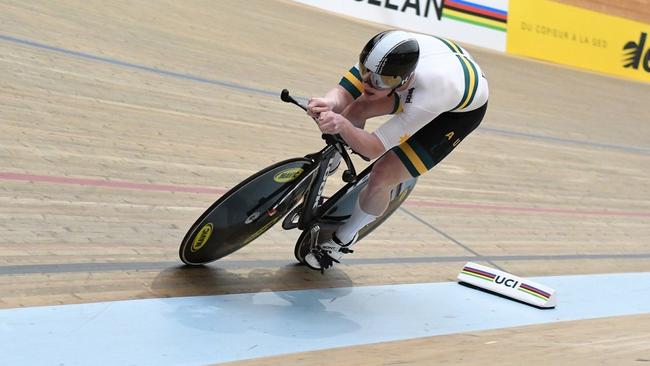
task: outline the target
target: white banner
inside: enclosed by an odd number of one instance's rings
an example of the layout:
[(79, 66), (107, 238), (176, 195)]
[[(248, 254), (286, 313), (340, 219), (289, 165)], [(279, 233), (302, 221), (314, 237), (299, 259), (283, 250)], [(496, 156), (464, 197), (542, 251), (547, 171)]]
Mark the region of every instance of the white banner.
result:
[(505, 52), (506, 48), (506, 40), (508, 0), (348, 0), (293, 0), (301, 3), (317, 7), (326, 10), (398, 28), (439, 36), (466, 43)]

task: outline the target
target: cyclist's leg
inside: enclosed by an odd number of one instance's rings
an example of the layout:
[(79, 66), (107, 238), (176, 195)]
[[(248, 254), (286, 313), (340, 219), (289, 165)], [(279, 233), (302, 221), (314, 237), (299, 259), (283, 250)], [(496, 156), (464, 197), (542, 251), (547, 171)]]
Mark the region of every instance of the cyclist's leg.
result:
[[(364, 93), (347, 107), (341, 114), (352, 122), (355, 127), (364, 129), (365, 125), (366, 119), (378, 116), (395, 113), (400, 106), (399, 97), (395, 94), (380, 100), (368, 98)], [(353, 244), (354, 240), (353, 238), (343, 243), (335, 235), (329, 240), (319, 244), (319, 248), (314, 249), (309, 253), (305, 255), (304, 260), (307, 265), (314, 269), (324, 269), (329, 268), (333, 265), (333, 261), (338, 261), (344, 253), (348, 253), (348, 248), (342, 248), (343, 246), (348, 247)], [(350, 227), (363, 227), (365, 222), (372, 222), (377, 216), (367, 214), (361, 209), (357, 200), (351, 218), (354, 218), (353, 222), (349, 223)], [(333, 157), (332, 166), (337, 166), (337, 160), (340, 161), (340, 155)], [(357, 234), (355, 230), (353, 236)], [(332, 168), (329, 173), (333, 172)], [(372, 181), (372, 173), (370, 178)]]
[(373, 166), (367, 186), (360, 192), (359, 197), (351, 216), (343, 225), (339, 227), (335, 233), (336, 237), (343, 243), (348, 243), (352, 241), (359, 230), (370, 223), (383, 214), (390, 202), (390, 198), (391, 190), (399, 184), (411, 178), (411, 175), (404, 165), (393, 151), (389, 151), (380, 158)]
[(467, 112), (447, 112), (442, 114), (425, 126), (403, 143), (392, 149), (398, 156), (403, 164), (413, 177), (417, 177), (431, 169), (452, 152), (461, 141), (477, 128), (484, 116), (488, 103), (475, 110)]
[[(305, 256), (305, 263), (313, 269), (323, 270), (331, 267), (334, 263), (339, 261), (345, 253), (351, 253), (350, 247), (355, 244), (360, 229), (372, 222), (385, 211), (389, 203), (391, 189), (401, 182), (411, 178), (410, 174), (393, 151), (389, 151), (376, 162), (370, 175), (368, 185), (363, 189), (350, 217), (343, 225), (338, 228), (331, 238), (319, 244), (318, 248)], [(378, 213), (375, 215), (370, 213), (365, 210)]]
[(335, 235), (343, 244), (352, 240), (358, 231), (383, 213), (389, 204), (391, 190), (398, 184), (410, 178), (419, 176), (432, 168), (443, 159), (470, 133), (480, 124), (486, 110), (487, 104), (477, 110), (466, 112), (443, 113), (403, 143), (393, 148), (378, 161), (373, 168), (368, 184), (359, 196), (359, 201), (347, 222), (337, 229)]
[[(378, 170), (371, 173), (369, 183), (362, 198), (364, 206), (375, 213), (386, 210), (384, 193), (400, 182), (412, 177), (417, 177), (432, 168), (443, 159), (470, 133), (480, 124), (487, 108), (486, 104), (477, 110), (466, 112), (447, 112), (439, 116), (403, 143), (392, 149), (377, 162)], [(349, 247), (355, 242), (359, 230), (376, 219), (376, 215), (364, 211), (358, 201), (349, 220), (335, 231), (331, 239), (324, 242), (305, 256), (305, 263), (312, 268), (323, 270), (331, 267), (334, 262), (338, 262), (345, 253), (350, 253)], [(396, 166), (402, 168), (391, 172)]]
[(384, 213), (389, 203), (391, 190), (399, 184), (411, 178), (411, 175), (394, 152), (390, 151), (380, 158), (374, 165), (369, 178), (368, 184), (359, 195), (360, 207), (366, 212), (373, 215), (378, 216)]

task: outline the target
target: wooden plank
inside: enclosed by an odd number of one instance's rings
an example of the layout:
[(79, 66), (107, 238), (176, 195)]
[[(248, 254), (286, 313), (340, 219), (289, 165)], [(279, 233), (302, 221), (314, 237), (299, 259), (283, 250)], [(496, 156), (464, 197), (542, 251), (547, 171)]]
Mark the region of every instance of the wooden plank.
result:
[[(13, 268), (15, 273), (0, 274), (0, 308), (145, 298), (426, 282), (453, 281), (465, 260), (445, 261), (440, 258), (478, 255), (500, 257), (517, 255), (521, 258), (494, 260), (494, 264), (521, 276), (650, 271), (647, 245), (650, 234), (649, 147), (650, 131), (646, 128), (650, 86), (508, 56), (468, 46), (490, 79), (490, 108), (483, 124), (456, 152), (420, 180), (410, 200), (383, 227), (359, 245), (350, 262), (323, 275), (293, 264), (293, 246), (298, 233), (274, 229), (249, 246), (210, 267), (196, 270), (181, 269), (177, 254), (179, 240), (196, 217), (221, 194), (180, 192), (154, 189), (154, 185), (210, 188), (221, 193), (268, 164), (315, 151), (323, 145), (316, 127), (302, 112), (268, 94), (287, 87), (299, 96), (321, 96), (356, 59), (360, 48), (380, 27), (342, 18), (288, 1), (169, 2), (63, 1), (0, 2), (0, 21), (10, 36), (56, 49), (0, 40), (0, 125), (0, 172), (31, 175), (33, 181), (0, 179), (0, 268)], [(586, 365), (605, 359), (617, 364), (647, 359), (641, 348), (648, 340), (637, 333), (649, 324), (647, 315), (461, 335), (278, 358), (284, 364), (319, 363), (321, 358), (344, 364), (376, 364), (395, 362), (464, 364), (475, 360), (472, 355), (502, 363), (559, 364), (567, 358)], [(139, 188), (92, 185), (96, 180), (137, 184)], [(502, 353), (504, 343), (526, 345), (530, 348), (511, 347)], [(368, 123), (372, 130), (385, 118)]]
[(247, 366), (276, 364), (293, 365), (319, 365), (330, 364), (357, 365), (394, 365), (398, 364), (419, 365), (430, 365), (434, 363), (457, 365), (493, 364), (504, 365), (544, 365), (553, 364), (590, 365), (599, 364), (603, 365), (640, 364), (650, 361), (650, 351), (647, 346), (650, 341), (650, 335), (647, 331), (647, 327), (650, 322), (650, 315), (633, 316), (568, 322), (557, 325), (540, 325), (416, 339), (412, 340), (334, 349), (220, 364), (220, 365)]

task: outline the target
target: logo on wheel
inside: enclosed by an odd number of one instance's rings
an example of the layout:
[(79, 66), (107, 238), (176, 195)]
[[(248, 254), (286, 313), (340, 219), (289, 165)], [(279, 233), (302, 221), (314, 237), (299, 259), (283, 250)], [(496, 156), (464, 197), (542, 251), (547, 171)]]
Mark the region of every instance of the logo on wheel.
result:
[(212, 223), (208, 223), (203, 226), (194, 239), (191, 248), (191, 252), (196, 252), (202, 249), (209, 239), (213, 231), (213, 227)]
[(289, 168), (291, 169), (286, 169), (276, 174), (273, 178), (275, 182), (282, 183), (290, 182), (294, 180), (298, 177), (303, 173), (303, 169), (301, 168)]

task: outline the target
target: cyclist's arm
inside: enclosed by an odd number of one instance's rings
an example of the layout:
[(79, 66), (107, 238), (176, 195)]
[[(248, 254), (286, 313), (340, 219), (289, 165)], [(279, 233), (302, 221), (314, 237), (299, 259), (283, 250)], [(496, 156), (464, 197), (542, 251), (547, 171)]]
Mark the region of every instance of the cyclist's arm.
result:
[(354, 99), (352, 95), (340, 85), (338, 85), (330, 90), (324, 97), (332, 101), (333, 105), (332, 111), (337, 113), (341, 113), (344, 109), (354, 101)]
[(349, 105), (363, 94), (363, 83), (357, 64), (347, 71), (340, 80), (338, 85), (333, 88), (323, 97), (310, 99), (308, 112), (312, 117), (316, 117), (320, 113), (331, 110), (336, 113), (342, 113)]
[(370, 159), (375, 159), (385, 152), (384, 146), (380, 139), (373, 133), (368, 132), (349, 123), (346, 127), (341, 130), (340, 135), (349, 146), (356, 152)]
[(359, 70), (358, 63), (344, 73), (338, 84), (331, 92), (334, 92), (341, 103), (336, 105), (341, 109), (333, 111), (340, 114), (349, 105), (363, 94), (364, 90), (362, 78)]
[(400, 107), (400, 99), (397, 94), (378, 100), (370, 100), (364, 95), (357, 99), (346, 108), (342, 114), (352, 125), (345, 128), (340, 132), (344, 139), (353, 150), (371, 159), (378, 157), (386, 151), (385, 147), (380, 138), (374, 133), (369, 133), (363, 130), (365, 126), (366, 119), (396, 113)]
[(354, 126), (354, 124), (344, 116), (334, 114), (343, 119), (344, 123), (338, 123), (341, 129), (337, 131), (345, 141), (354, 151), (371, 159), (375, 159), (391, 148), (398, 145), (403, 142), (418, 131), (422, 127), (435, 118), (440, 113), (434, 111), (418, 108), (411, 107), (408, 112), (395, 115), (372, 133), (366, 131), (360, 128)]

